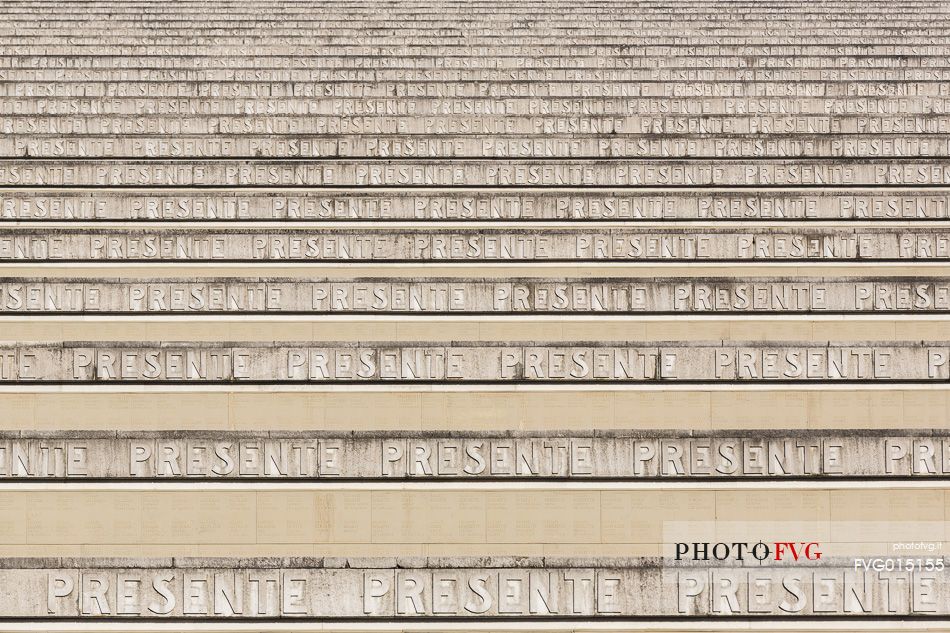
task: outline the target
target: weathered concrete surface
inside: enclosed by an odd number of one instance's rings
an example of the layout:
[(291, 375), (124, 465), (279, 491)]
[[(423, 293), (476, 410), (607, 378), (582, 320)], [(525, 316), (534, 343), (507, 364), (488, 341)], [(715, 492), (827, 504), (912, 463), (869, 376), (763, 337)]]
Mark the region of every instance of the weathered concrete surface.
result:
[(950, 260), (950, 228), (760, 228), (582, 228), (566, 229), (493, 228), (489, 229), (360, 228), (314, 229), (89, 229), (0, 229), (0, 261), (237, 261), (323, 261), (346, 262), (373, 261), (400, 263), (435, 261), (587, 262), (610, 261), (895, 261), (918, 262)]
[(910, 433), (900, 430), (830, 431), (821, 432), (762, 430), (685, 434), (668, 431), (607, 431), (581, 433), (575, 431), (505, 432), (277, 432), (151, 431), (110, 433), (96, 432), (0, 432), (0, 478), (14, 481), (119, 479), (142, 480), (275, 479), (439, 480), (446, 479), (660, 479), (865, 478), (950, 477), (950, 433), (937, 431)]
[(937, 189), (887, 191), (825, 188), (808, 190), (776, 189), (754, 192), (735, 190), (668, 191), (664, 189), (575, 191), (482, 189), (430, 191), (420, 190), (357, 192), (346, 189), (313, 191), (307, 190), (258, 191), (212, 190), (199, 192), (185, 189), (166, 191), (84, 190), (42, 191), (0, 190), (0, 221), (274, 221), (278, 222), (343, 221), (465, 221), (518, 222), (562, 221), (671, 221), (696, 220), (749, 221), (818, 220), (945, 220), (950, 218), (950, 192)]
[[(63, 509), (10, 504), (31, 519), (8, 529), (17, 552), (52, 547), (186, 548), (251, 525), (235, 542), (318, 550), (316, 532), (267, 540), (268, 507), (309, 508), (274, 520), (318, 523), (324, 506), (283, 486), (278, 501), (248, 494), (237, 509), (191, 499), (210, 477), (313, 478), (744, 478), (780, 482), (789, 477), (945, 477), (949, 442), (945, 422), (950, 346), (939, 329), (949, 290), (933, 263), (950, 260), (946, 190), (950, 182), (950, 100), (946, 9), (911, 0), (861, 7), (846, 3), (599, 3), (395, 2), (382, 7), (354, 2), (179, 3), (12, 0), (3, 4), (0, 39), (0, 259), (15, 275), (87, 261), (88, 281), (9, 279), (0, 282), (0, 306), (11, 313), (162, 314), (278, 312), (339, 313), (332, 329), (355, 313), (428, 314), (440, 327), (415, 343), (316, 328), (294, 340), (287, 319), (245, 319), (268, 343), (228, 343), (230, 324), (167, 319), (151, 341), (212, 339), (203, 343), (90, 343), (103, 330), (45, 318), (33, 332), (53, 345), (23, 341), (0, 347), (7, 424), (78, 425), (132, 429), (130, 434), (0, 436), (0, 477), (167, 478), (199, 482), (158, 505), (153, 491), (137, 516), (180, 505), (196, 516), (124, 540), (95, 530), (129, 508), (114, 496), (61, 497)], [(896, 572), (807, 557), (797, 565), (574, 559), (0, 560), (0, 615), (27, 618), (358, 619), (594, 619), (841, 616), (947, 620), (950, 592), (943, 557)], [(506, 507), (556, 528), (530, 539), (506, 532), (504, 547), (599, 552), (639, 544), (636, 537), (674, 514), (695, 520), (698, 505), (661, 483), (648, 510), (634, 494), (596, 506), (568, 507), (562, 490), (537, 502), (527, 493)], [(789, 524), (806, 515), (860, 522), (928, 517), (941, 544), (946, 501), (943, 491), (849, 490), (850, 495), (809, 495), (773, 484), (756, 495), (730, 491), (704, 499), (704, 517), (754, 519), (776, 513)], [(495, 329), (455, 331), (451, 313), (583, 314), (652, 312), (672, 316), (646, 335), (597, 329), (592, 343), (564, 319), (555, 335)], [(606, 261), (674, 266), (731, 261), (727, 279), (601, 281), (593, 265)], [(778, 332), (717, 333), (711, 343), (678, 314), (791, 312)], [(145, 417), (157, 427), (194, 426), (196, 419), (239, 428), (409, 428), (410, 418), (447, 432), (371, 434), (140, 431)], [(380, 262), (370, 275), (396, 278), (408, 265), (464, 269), (468, 279), (334, 280), (331, 263)], [(370, 545), (397, 551), (467, 542), (421, 521)], [(474, 433), (476, 426), (601, 428), (607, 419), (632, 428), (656, 421), (678, 431)], [(807, 317), (820, 312), (908, 312), (853, 331), (845, 318), (817, 337)], [(609, 516), (614, 534), (567, 542), (557, 518)], [(562, 262), (567, 276), (545, 267), (542, 280), (520, 280), (481, 272), (501, 262)], [(801, 262), (791, 279), (753, 280), (752, 268)], [(877, 278), (880, 268), (848, 280), (836, 264), (874, 268), (885, 261), (904, 278)], [(184, 279), (132, 282), (131, 263), (167, 277), (177, 264)], [(311, 277), (296, 281), (257, 279), (265, 263)], [(805, 395), (741, 388), (758, 383), (816, 386)], [(437, 383), (460, 384), (453, 402), (419, 395)], [(598, 386), (654, 383), (656, 398), (622, 386), (599, 401)], [(407, 516), (416, 508), (409, 494), (372, 504), (370, 514), (392, 502)], [(237, 261), (250, 281), (211, 278)], [(685, 434), (724, 422), (753, 430)], [(371, 384), (341, 400), (337, 383)], [(896, 427), (876, 434), (833, 427), (882, 425)], [(477, 502), (458, 521), (484, 514), (487, 496)], [(895, 324), (931, 323), (905, 337)], [(693, 384), (692, 393), (664, 389), (666, 382)], [(497, 342), (461, 343), (489, 332)], [(107, 337), (141, 340), (116, 327)], [(130, 282), (101, 279), (110, 268)], [(372, 223), (405, 220), (396, 231)], [(427, 327), (390, 318), (391, 327)], [(796, 433), (781, 426), (831, 428)], [(848, 393), (825, 386), (853, 382)]]
[(392, 314), (396, 315), (479, 314), (734, 314), (939, 313), (950, 312), (950, 282), (945, 277), (813, 278), (758, 278), (740, 281), (733, 278), (631, 278), (587, 279), (523, 278), (485, 279), (447, 278), (368, 278), (349, 280), (321, 279), (208, 277), (204, 278), (155, 278), (144, 280), (113, 278), (0, 278), (0, 313), (10, 315), (29, 314), (36, 317), (66, 313), (187, 315), (194, 314)]
[(250, 187), (341, 186), (362, 186), (441, 187), (478, 185), (508, 187), (519, 186), (563, 187), (568, 186), (630, 187), (785, 186), (950, 185), (950, 162), (936, 159), (889, 160), (877, 158), (835, 161), (802, 158), (777, 160), (733, 159), (676, 161), (657, 159), (544, 160), (504, 159), (461, 159), (319, 160), (300, 161), (248, 159), (237, 163), (206, 158), (190, 160), (144, 159), (46, 160), (0, 159), (0, 186), (246, 186)]
[(0, 608), (7, 617), (84, 618), (192, 618), (299, 619), (452, 617), (512, 619), (531, 618), (574, 619), (640, 617), (735, 617), (870, 616), (947, 615), (950, 583), (942, 556), (930, 557), (931, 567), (912, 571), (856, 570), (852, 561), (813, 560), (765, 566), (747, 556), (749, 562), (726, 564), (651, 558), (437, 558), (341, 559), (325, 558), (211, 559), (0, 559)]
[(803, 382), (946, 382), (950, 377), (950, 343), (937, 341), (877, 342), (844, 342), (722, 341), (707, 342), (547, 343), (518, 342), (498, 343), (433, 342), (408, 344), (401, 342), (278, 343), (128, 342), (122, 344), (66, 341), (61, 343), (9, 344), (0, 346), (0, 381), (15, 383), (97, 383), (115, 381), (170, 383), (292, 382), (305, 383), (361, 382), (378, 383), (473, 382), (477, 383), (566, 382)]
[[(118, 157), (201, 158), (213, 156), (287, 158), (325, 158), (339, 156), (357, 158), (475, 158), (488, 157), (541, 159), (562, 157), (577, 158), (754, 158), (773, 159), (821, 157), (844, 160), (854, 158), (943, 158), (950, 155), (950, 138), (940, 134), (920, 135), (880, 134), (872, 141), (862, 134), (842, 134), (831, 137), (805, 137), (790, 135), (770, 135), (770, 143), (763, 143), (751, 135), (672, 135), (659, 139), (649, 134), (612, 135), (607, 141), (601, 135), (561, 134), (524, 134), (501, 137), (454, 134), (428, 134), (397, 136), (298, 134), (280, 136), (271, 134), (178, 135), (175, 142), (160, 134), (131, 137), (120, 135), (32, 135), (0, 136), (0, 156), (12, 158), (30, 156), (43, 158)], [(938, 95), (939, 85), (929, 94)]]

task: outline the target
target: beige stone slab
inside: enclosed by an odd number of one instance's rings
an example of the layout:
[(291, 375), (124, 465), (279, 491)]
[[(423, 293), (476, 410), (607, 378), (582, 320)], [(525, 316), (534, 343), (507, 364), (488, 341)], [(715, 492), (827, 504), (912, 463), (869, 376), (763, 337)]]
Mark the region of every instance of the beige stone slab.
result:
[(713, 487), (697, 490), (668, 489), (626, 490), (574, 489), (452, 490), (232, 490), (41, 490), (0, 492), (0, 500), (9, 511), (2, 524), (3, 541), (23, 556), (68, 555), (71, 547), (110, 556), (131, 554), (184, 556), (196, 551), (225, 553), (229, 546), (245, 555), (271, 555), (280, 548), (289, 555), (403, 555), (432, 546), (445, 553), (457, 548), (485, 555), (528, 554), (540, 547), (558, 547), (574, 556), (587, 551), (592, 556), (618, 555), (623, 544), (653, 548), (657, 554), (672, 556), (675, 542), (819, 541), (829, 556), (863, 554), (892, 555), (894, 543), (923, 542), (945, 550), (948, 537), (945, 523), (946, 491), (940, 488), (803, 490), (778, 484), (770, 489), (732, 490)]
[[(476, 544), (449, 544), (439, 543), (423, 545), (420, 555), (436, 557), (474, 556), (490, 556), (484, 545)], [(492, 546), (493, 550), (497, 549), (499, 555), (515, 557), (526, 556), (544, 556), (548, 554), (548, 545), (533, 543), (507, 543)], [(575, 543), (566, 547), (574, 548), (578, 547)], [(654, 548), (646, 555), (655, 554)]]
[(128, 315), (39, 319), (27, 314), (2, 318), (4, 339), (51, 343), (82, 341), (101, 346), (132, 344), (153, 338), (208, 346), (225, 340), (254, 346), (261, 338), (291, 346), (304, 343), (333, 345), (335, 341), (354, 343), (384, 338), (407, 347), (415, 343), (426, 345), (435, 338), (477, 344), (529, 339), (540, 344), (574, 345), (578, 340), (622, 345), (633, 339), (645, 342), (674, 341), (687, 345), (694, 341), (756, 341), (766, 344), (776, 341), (820, 342), (857, 340), (874, 341), (881, 345), (924, 338), (925, 333), (934, 334), (929, 340), (940, 340), (944, 335), (948, 315), (867, 315), (859, 319), (849, 319), (847, 315), (830, 315), (824, 318), (797, 316), (736, 315), (723, 319), (718, 318), (626, 315), (607, 318), (588, 316), (566, 319), (549, 316), (539, 320), (536, 315), (510, 315), (500, 319), (484, 315), (443, 319), (442, 315), (405, 319), (396, 314), (382, 317), (335, 315), (324, 317), (283, 317), (241, 316), (176, 318), (172, 317), (140, 318)]
[[(296, 622), (293, 630), (303, 633), (349, 633), (353, 631), (360, 633), (368, 633), (379, 629), (356, 629), (349, 627), (342, 628), (333, 624)], [(592, 628), (588, 623), (578, 623), (571, 627), (539, 624), (530, 629), (539, 633), (590, 633), (597, 630), (603, 630), (603, 626)], [(869, 629), (867, 623), (862, 623), (857, 627), (842, 628), (839, 622), (837, 627), (824, 630), (833, 630), (837, 633), (865, 633), (869, 630), (896, 633), (907, 630), (907, 625), (875, 624), (875, 629)], [(617, 623), (611, 630), (632, 631), (653, 631), (658, 630), (654, 621)], [(792, 623), (782, 622), (782, 630), (791, 633), (803, 633), (820, 630), (815, 622)], [(397, 633), (414, 633), (428, 629), (424, 624), (400, 623), (388, 626), (387, 630)], [(922, 621), (914, 626), (914, 630), (944, 633), (948, 630), (947, 626), (937, 622)], [(696, 624), (680, 625), (664, 623), (661, 630), (671, 633), (692, 633), (697, 630)], [(455, 625), (451, 627), (443, 624), (443, 630), (455, 630), (475, 633), (479, 629), (469, 625)], [(283, 627), (272, 626), (262, 622), (254, 628), (263, 633), (279, 632)], [(84, 630), (90, 633), (107, 633), (108, 629), (101, 628), (90, 623)], [(496, 626), (491, 628), (498, 633), (515, 633), (520, 630), (504, 626)], [(772, 624), (763, 623), (749, 629), (755, 631), (775, 630), (768, 627)], [(70, 628), (68, 625), (61, 629), (53, 622), (46, 625), (48, 631), (53, 632)], [(697, 628), (702, 631), (704, 625), (709, 631), (709, 626), (704, 623)]]
[[(649, 542), (586, 543), (508, 543), (496, 544), (451, 542), (430, 544), (409, 543), (387, 544), (358, 543), (308, 544), (300, 542), (271, 544), (190, 544), (186, 546), (162, 544), (80, 545), (11, 545), (0, 548), (2, 555), (18, 557), (55, 556), (118, 556), (141, 557), (190, 556), (213, 557), (240, 556), (244, 557), (263, 556), (297, 557), (304, 556), (365, 556), (369, 557), (468, 556), (484, 557), (495, 556), (523, 557), (528, 556), (603, 558), (670, 555), (673, 550), (672, 541)], [(893, 529), (876, 532), (884, 541), (839, 542), (824, 538), (829, 528), (814, 523), (785, 525), (760, 523), (750, 525), (750, 532), (754, 532), (750, 545), (762, 539), (769, 543), (797, 539), (795, 543), (808, 542), (818, 534), (824, 554), (863, 558), (868, 561), (885, 558), (909, 560), (932, 558), (934, 553), (911, 549), (904, 552), (894, 550), (895, 539), (906, 539), (899, 543), (911, 547), (917, 544), (930, 545), (946, 550), (947, 542), (906, 540), (912, 531), (902, 533)], [(748, 532), (728, 530), (721, 539), (711, 532), (707, 542), (742, 542)], [(689, 531), (679, 533), (687, 544), (707, 537), (707, 532), (690, 523)], [(837, 532), (847, 531), (850, 527), (845, 522)], [(872, 532), (867, 538), (876, 538)]]
[(536, 491), (532, 494), (520, 495), (491, 495), (486, 498), (485, 505), (486, 540), (490, 542), (513, 543), (537, 540), (544, 543), (599, 543), (603, 537), (602, 499), (582, 492), (566, 491)]
[(894, 385), (870, 390), (847, 387), (830, 390), (801, 390), (775, 384), (766, 390), (734, 388), (715, 390), (693, 387), (674, 390), (634, 390), (582, 391), (545, 388), (537, 391), (508, 389), (472, 392), (374, 389), (353, 392), (317, 390), (309, 391), (278, 389), (264, 391), (140, 390), (127, 387), (112, 391), (30, 391), (21, 386), (19, 392), (0, 391), (0, 407), (4, 412), (3, 428), (9, 430), (140, 430), (144, 427), (173, 431), (182, 429), (297, 430), (415, 430), (475, 429), (501, 431), (516, 429), (668, 429), (672, 430), (757, 429), (772, 424), (784, 429), (834, 429), (949, 428), (945, 413), (950, 397), (948, 389), (917, 390)]
[[(455, 491), (442, 491), (431, 494), (424, 492), (372, 491), (371, 496), (370, 540), (374, 543), (400, 544), (404, 542), (431, 543), (484, 543), (505, 542), (497, 534), (493, 534), (486, 506), (491, 503), (490, 499), (470, 494), (460, 494)], [(593, 538), (596, 530), (585, 535)]]

